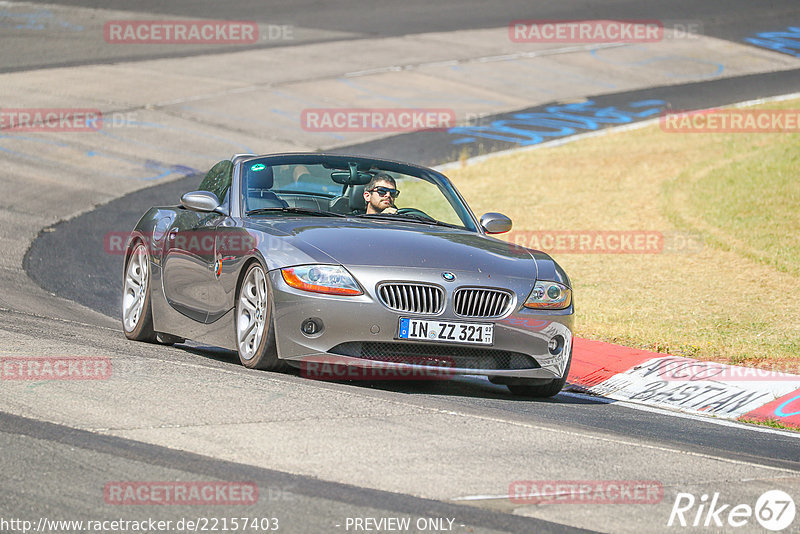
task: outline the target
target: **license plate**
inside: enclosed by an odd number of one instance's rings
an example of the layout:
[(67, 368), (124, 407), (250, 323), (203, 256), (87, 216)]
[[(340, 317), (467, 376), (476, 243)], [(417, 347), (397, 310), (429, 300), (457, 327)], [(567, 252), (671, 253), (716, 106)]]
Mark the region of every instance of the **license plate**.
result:
[(415, 319), (410, 318), (401, 318), (398, 335), (398, 339), (422, 340), (455, 343), (493, 345), (493, 337), (494, 323), (465, 323), (445, 321)]

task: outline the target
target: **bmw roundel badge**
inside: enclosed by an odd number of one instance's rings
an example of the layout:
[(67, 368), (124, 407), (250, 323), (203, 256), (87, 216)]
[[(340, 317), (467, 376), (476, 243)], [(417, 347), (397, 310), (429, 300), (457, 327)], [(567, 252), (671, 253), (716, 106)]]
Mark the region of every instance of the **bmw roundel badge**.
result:
[(451, 272), (442, 272), (441, 275), (444, 280), (450, 282), (454, 281), (456, 278), (455, 274)]

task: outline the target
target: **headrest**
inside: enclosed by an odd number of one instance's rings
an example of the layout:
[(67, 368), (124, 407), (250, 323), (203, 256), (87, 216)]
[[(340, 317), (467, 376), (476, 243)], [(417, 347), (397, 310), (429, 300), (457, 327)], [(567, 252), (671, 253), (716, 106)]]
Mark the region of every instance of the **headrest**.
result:
[(349, 191), (349, 206), (351, 210), (364, 211), (366, 210), (366, 202), (364, 199), (364, 192), (366, 185), (357, 185), (355, 186), (350, 186)]
[(274, 181), (274, 176), (272, 167), (257, 163), (255, 164), (244, 164), (249, 167), (246, 172), (247, 185), (248, 189), (271, 189)]

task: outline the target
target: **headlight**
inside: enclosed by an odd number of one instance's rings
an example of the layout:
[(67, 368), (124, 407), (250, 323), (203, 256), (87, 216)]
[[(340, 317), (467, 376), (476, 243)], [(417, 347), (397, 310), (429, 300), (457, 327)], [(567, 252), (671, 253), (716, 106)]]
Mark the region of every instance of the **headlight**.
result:
[(563, 309), (568, 307), (571, 303), (571, 290), (565, 286), (555, 282), (541, 281), (537, 281), (531, 293), (523, 305), (528, 308), (539, 309)]
[(322, 265), (308, 265), (286, 268), (281, 270), (284, 281), (291, 287), (307, 291), (327, 294), (342, 295), (361, 295), (362, 291), (349, 272), (340, 266)]

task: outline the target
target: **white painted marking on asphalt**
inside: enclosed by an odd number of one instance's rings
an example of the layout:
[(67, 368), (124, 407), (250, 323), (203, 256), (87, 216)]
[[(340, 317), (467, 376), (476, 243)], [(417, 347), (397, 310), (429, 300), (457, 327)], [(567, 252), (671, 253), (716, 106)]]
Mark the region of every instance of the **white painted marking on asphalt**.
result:
[(794, 473), (793, 469), (769, 466), (753, 462), (738, 460), (667, 447), (647, 444), (620, 439), (616, 439), (592, 434), (573, 431), (508, 420), (497, 417), (482, 416), (473, 414), (464, 414), (456, 412), (432, 409), (432, 411), (449, 414), (512, 425), (545, 432), (552, 432), (582, 439), (592, 439), (599, 441), (657, 451), (685, 455), (739, 465), (754, 467), (786, 473)]
[(627, 401), (623, 401), (575, 392), (562, 391), (559, 395), (582, 399), (590, 399), (599, 402), (616, 405), (636, 410), (708, 423), (726, 427), (730, 427), (739, 429), (778, 435), (795, 439), (800, 439), (800, 432), (750, 425), (735, 421), (699, 415)]
[[(738, 460), (678, 449), (607, 437), (585, 432), (574, 431), (522, 422), (495, 417), (464, 413), (458, 411), (443, 409), (391, 399), (381, 396), (380, 400), (397, 405), (418, 409), (440, 414), (456, 416), (500, 423), (547, 432), (557, 433), (583, 439), (589, 438), (598, 441), (623, 445), (664, 452), (681, 454), (701, 458), (715, 460), (726, 463), (760, 468), (785, 473), (794, 473), (798, 472), (788, 468), (775, 467), (752, 462)], [(342, 389), (336, 388), (339, 393), (353, 397), (365, 397), (366, 395)], [(587, 396), (583, 397), (623, 405), (629, 404), (619, 401)], [(580, 395), (562, 391), (559, 395)], [(740, 424), (738, 428), (751, 428)], [(710, 419), (699, 418), (704, 421), (710, 421)], [(673, 415), (675, 412), (668, 412), (667, 415)], [(794, 433), (789, 435), (796, 437)]]
[[(686, 412), (732, 418), (740, 417), (800, 388), (800, 376), (759, 369), (736, 366), (668, 355), (649, 359), (623, 372), (615, 374), (602, 382), (588, 388), (588, 393), (601, 395), (613, 399), (663, 407), (669, 407)], [(675, 394), (682, 398), (678, 400), (672, 400)]]

